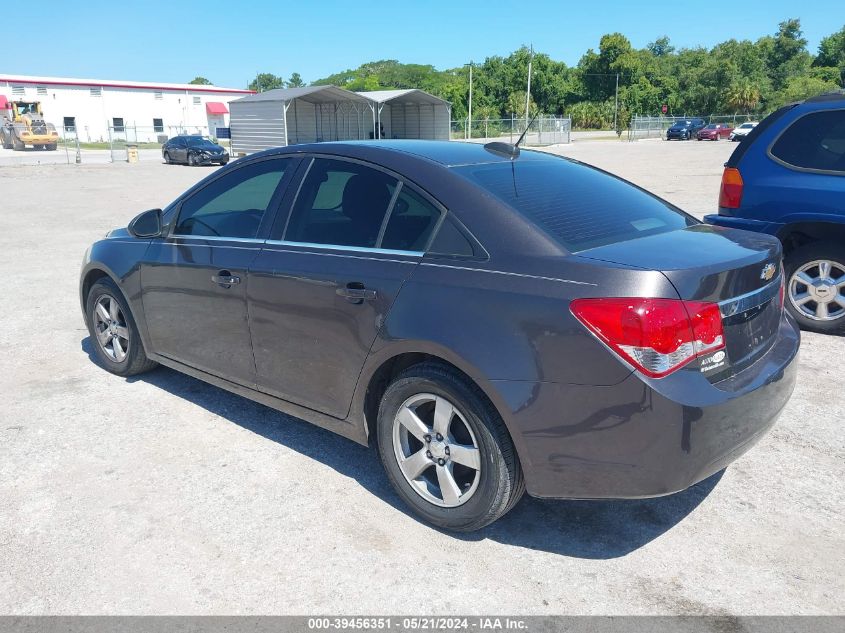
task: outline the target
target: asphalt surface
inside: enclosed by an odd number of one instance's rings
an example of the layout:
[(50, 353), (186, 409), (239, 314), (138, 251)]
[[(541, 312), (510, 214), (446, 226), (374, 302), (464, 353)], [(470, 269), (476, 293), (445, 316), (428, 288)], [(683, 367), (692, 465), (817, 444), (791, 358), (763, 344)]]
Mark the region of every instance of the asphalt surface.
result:
[[(505, 518), (474, 535), (456, 536), (432, 529), (409, 515), (389, 486), (373, 451), (165, 368), (128, 380), (108, 374), (94, 363), (77, 296), (79, 266), (85, 248), (112, 227), (126, 224), (138, 211), (165, 204), (213, 168), (188, 168), (147, 161), (137, 164), (0, 167), (0, 255), (4, 285), (0, 309), (0, 613), (7, 614), (490, 614), (828, 614), (845, 612), (845, 487), (844, 396), (845, 338), (805, 334), (798, 387), (779, 423), (759, 444), (726, 471), (682, 493), (655, 500), (606, 502), (523, 501)], [(556, 150), (618, 173), (699, 215), (713, 210), (722, 165), (732, 148), (728, 143), (603, 142), (581, 142)]]

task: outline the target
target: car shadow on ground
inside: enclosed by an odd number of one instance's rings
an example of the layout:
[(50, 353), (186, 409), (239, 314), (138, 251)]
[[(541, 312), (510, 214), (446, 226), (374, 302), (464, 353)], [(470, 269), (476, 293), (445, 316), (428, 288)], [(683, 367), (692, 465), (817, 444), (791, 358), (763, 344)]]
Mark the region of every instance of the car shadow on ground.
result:
[[(642, 547), (678, 524), (704, 500), (721, 479), (723, 471), (686, 490), (669, 496), (646, 500), (576, 501), (534, 499), (526, 494), (513, 510), (494, 524), (471, 534), (444, 532), (455, 538), (468, 541), (488, 539), (512, 545), (585, 559), (610, 559), (623, 556)], [(353, 478), (364, 488), (398, 510), (415, 519), (388, 482), (375, 449), (364, 447), (331, 432), (168, 368), (161, 367), (150, 372), (127, 379), (128, 382), (143, 381), (204, 408), (208, 411), (263, 437), (319, 461), (347, 477)], [(92, 362), (96, 361), (90, 338), (84, 338), (80, 344)]]

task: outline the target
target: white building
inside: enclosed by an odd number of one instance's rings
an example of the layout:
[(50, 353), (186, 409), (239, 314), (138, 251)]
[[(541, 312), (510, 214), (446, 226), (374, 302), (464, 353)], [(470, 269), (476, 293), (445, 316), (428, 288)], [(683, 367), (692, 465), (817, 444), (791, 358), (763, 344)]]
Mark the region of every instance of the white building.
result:
[(230, 101), (253, 93), (248, 90), (202, 85), (137, 82), (15, 75), (0, 75), (0, 113), (5, 114), (6, 101), (18, 100), (41, 101), (45, 120), (70, 134), (76, 133), (82, 142), (108, 141), (110, 133), (132, 141), (155, 141), (161, 134), (170, 137), (182, 132), (217, 136), (216, 127), (228, 127)]

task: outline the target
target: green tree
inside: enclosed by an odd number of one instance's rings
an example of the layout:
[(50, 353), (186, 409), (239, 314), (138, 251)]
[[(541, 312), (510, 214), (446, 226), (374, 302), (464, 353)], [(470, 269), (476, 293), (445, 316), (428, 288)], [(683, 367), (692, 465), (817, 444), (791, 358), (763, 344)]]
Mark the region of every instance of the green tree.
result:
[(727, 90), (725, 97), (725, 103), (735, 112), (742, 112), (747, 114), (756, 108), (760, 100), (760, 91), (749, 79), (742, 79), (731, 84)]
[(675, 51), (675, 47), (670, 44), (669, 37), (664, 35), (647, 45), (647, 50), (656, 57), (659, 57), (671, 54)]
[(806, 49), (806, 40), (800, 27), (800, 20), (795, 18), (784, 21), (779, 24), (778, 32), (773, 38), (763, 38), (759, 43), (763, 48), (766, 55), (770, 76), (775, 90), (782, 90), (792, 77), (800, 76), (806, 72), (812, 60)]
[(821, 67), (828, 67), (837, 68), (839, 72), (839, 85), (845, 87), (845, 25), (840, 30), (822, 39), (819, 46), (818, 54), (813, 63), (814, 66)]
[(297, 72), (293, 72), (287, 82), (287, 87), (292, 88), (297, 87), (301, 87), (305, 86), (305, 82), (302, 80), (301, 75)]
[(253, 81), (248, 84), (248, 89), (258, 92), (263, 92), (265, 91), (284, 87), (284, 81), (282, 78), (271, 73), (258, 73)]
[(196, 85), (212, 85), (212, 82), (206, 78), (201, 76), (198, 76), (189, 82), (189, 84)]

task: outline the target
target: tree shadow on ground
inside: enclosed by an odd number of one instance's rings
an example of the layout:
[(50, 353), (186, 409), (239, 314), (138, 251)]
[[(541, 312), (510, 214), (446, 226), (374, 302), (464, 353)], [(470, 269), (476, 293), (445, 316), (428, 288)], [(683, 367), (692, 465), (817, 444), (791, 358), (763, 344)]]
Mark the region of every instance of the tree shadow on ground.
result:
[[(512, 511), (492, 525), (471, 534), (447, 533), (452, 537), (468, 541), (488, 539), (512, 545), (585, 559), (610, 559), (623, 556), (647, 544), (675, 526), (696, 508), (710, 493), (722, 477), (722, 471), (682, 492), (654, 499), (577, 501), (535, 499), (526, 495)], [(354, 479), (367, 490), (406, 515), (414, 517), (391, 487), (384, 473), (375, 449), (364, 447), (331, 432), (168, 368), (161, 367), (151, 372), (129, 378), (128, 382), (143, 381), (178, 397), (183, 398), (252, 432), (321, 462), (343, 475)], [(82, 349), (96, 362), (90, 338), (81, 341)]]

